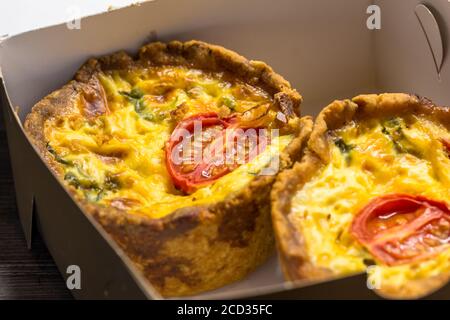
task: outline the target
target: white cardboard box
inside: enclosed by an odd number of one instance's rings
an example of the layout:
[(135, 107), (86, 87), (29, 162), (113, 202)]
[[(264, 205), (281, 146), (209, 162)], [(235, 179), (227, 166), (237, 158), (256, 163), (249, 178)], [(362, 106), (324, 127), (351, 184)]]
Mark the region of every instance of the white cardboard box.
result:
[[(2, 82), (2, 101), (11, 154), (19, 211), (26, 238), (30, 241), (34, 218), (63, 276), (69, 264), (81, 265), (88, 284), (73, 294), (78, 298), (160, 298), (152, 289), (117, 246), (95, 221), (84, 215), (34, 152), (24, 134), (20, 124), (35, 102), (67, 82), (82, 63), (88, 58), (124, 49), (134, 53), (140, 45), (153, 40), (184, 40), (197, 39), (219, 44), (236, 51), (249, 58), (265, 61), (288, 80), (303, 95), (302, 114), (315, 115), (332, 100), (351, 97), (361, 93), (382, 92), (409, 92), (429, 97), (438, 104), (450, 105), (450, 67), (446, 49), (450, 41), (450, 3), (446, 0), (427, 1), (433, 15), (424, 15), (420, 23), (415, 11), (419, 1), (413, 0), (339, 0), (243, 0), (157, 0), (81, 19), (81, 29), (69, 29), (66, 23), (17, 35), (0, 41), (0, 67)], [(268, 297), (301, 298), (321, 297), (328, 298), (370, 298), (377, 297), (365, 285), (365, 274), (313, 285), (307, 283), (287, 284), (281, 275), (275, 255), (269, 262), (242, 281), (200, 296), (206, 298)], [(374, 4), (380, 7), (381, 13), (381, 30), (371, 30), (367, 27), (368, 7)], [(448, 286), (438, 292), (438, 297), (450, 297)], [(439, 76), (435, 63), (442, 55), (443, 63)], [(64, 221), (57, 213), (63, 210), (68, 212)], [(59, 204), (49, 204), (54, 197), (62, 199)], [(435, 52), (433, 57), (429, 42)], [(12, 111), (19, 105), (17, 113)], [(433, 16), (438, 20), (435, 26)]]

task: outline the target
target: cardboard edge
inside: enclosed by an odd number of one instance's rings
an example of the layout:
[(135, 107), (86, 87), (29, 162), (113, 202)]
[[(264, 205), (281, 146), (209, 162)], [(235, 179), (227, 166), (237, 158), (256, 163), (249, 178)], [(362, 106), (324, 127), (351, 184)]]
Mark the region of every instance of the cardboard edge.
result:
[[(26, 240), (27, 246), (30, 250), (32, 239), (32, 228), (34, 200), (34, 195), (30, 188), (25, 188), (26, 184), (16, 179), (18, 168), (11, 162), (11, 168), (13, 172), (13, 176), (14, 188), (16, 192), (16, 204), (22, 229)], [(0, 77), (0, 97), (3, 117), (8, 143), (10, 145), (12, 140), (17, 138), (14, 134), (20, 134), (18, 131), (14, 132), (12, 131), (18, 128), (12, 128), (15, 126), (22, 127), (18, 118), (12, 107), (6, 88), (3, 77)], [(9, 156), (11, 160), (14, 156), (10, 153), (12, 149), (9, 145)], [(18, 192), (19, 188), (22, 192)]]
[[(110, 14), (120, 10), (136, 7), (150, 3), (158, 1), (159, 0), (135, 0), (136, 2), (123, 6), (116, 6), (118, 7), (110, 6), (106, 10), (88, 14), (80, 16), (79, 18), (81, 21), (84, 19), (98, 16), (106, 14)], [(52, 28), (62, 26), (66, 24), (71, 21), (66, 21), (62, 22), (52, 23), (51, 24), (17, 33), (13, 34), (8, 34), (0, 35), (0, 47), (6, 43), (10, 40), (23, 35), (38, 31)], [(1, 54), (0, 56), (0, 76), (1, 74)]]

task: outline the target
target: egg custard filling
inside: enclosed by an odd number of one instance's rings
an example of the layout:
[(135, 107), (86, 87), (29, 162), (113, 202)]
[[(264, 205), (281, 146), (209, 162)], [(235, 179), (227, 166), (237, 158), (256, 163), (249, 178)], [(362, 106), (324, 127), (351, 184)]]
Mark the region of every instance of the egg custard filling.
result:
[[(225, 72), (208, 72), (181, 66), (155, 66), (136, 70), (120, 70), (100, 72), (97, 76), (97, 85), (101, 98), (90, 100), (88, 96), (80, 102), (80, 112), (68, 116), (48, 119), (45, 124), (45, 136), (48, 150), (60, 165), (65, 182), (76, 189), (77, 194), (91, 202), (120, 209), (154, 218), (160, 218), (180, 208), (216, 202), (243, 188), (285, 148), (294, 137), (287, 131), (270, 139), (270, 143), (243, 146), (244, 162), (218, 163), (212, 158), (200, 157), (199, 163), (191, 162), (198, 152), (193, 146), (190, 151), (179, 154), (182, 158), (178, 164), (172, 161), (171, 155), (182, 147), (176, 136), (183, 129), (194, 144), (223, 155), (226, 144), (222, 139), (239, 130), (252, 129), (259, 139), (259, 129), (276, 129), (288, 120), (275, 109), (271, 95), (261, 88), (245, 83)], [(201, 125), (200, 138), (194, 139), (194, 122)], [(258, 147), (251, 157), (248, 156), (254, 147)], [(231, 148), (232, 153), (238, 150)]]
[(329, 132), (328, 139), (331, 150), (331, 159), (314, 178), (305, 184), (294, 196), (290, 218), (301, 226), (302, 234), (305, 240), (307, 253), (314, 265), (328, 269), (338, 275), (364, 271), (370, 265), (377, 265), (369, 275), (369, 280), (398, 285), (410, 280), (432, 277), (450, 272), (450, 133), (448, 128), (423, 116), (406, 115), (379, 119), (367, 119), (355, 120), (339, 129)]

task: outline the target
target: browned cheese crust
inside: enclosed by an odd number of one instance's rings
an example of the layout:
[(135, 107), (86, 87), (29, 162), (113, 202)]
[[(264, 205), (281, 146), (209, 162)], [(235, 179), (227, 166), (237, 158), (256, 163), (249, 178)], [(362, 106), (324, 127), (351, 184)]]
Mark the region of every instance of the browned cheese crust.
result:
[[(406, 94), (359, 95), (351, 100), (335, 101), (322, 110), (316, 119), (303, 158), (290, 169), (286, 170), (279, 174), (273, 187), (271, 195), (272, 201), (272, 215), (280, 260), (285, 277), (289, 280), (294, 281), (302, 279), (329, 279), (335, 276), (331, 270), (326, 269), (315, 266), (307, 252), (304, 238), (298, 226), (290, 220), (291, 204), (292, 199), (296, 192), (302, 189), (303, 185), (314, 177), (322, 167), (329, 163), (331, 154), (327, 136), (329, 131), (339, 129), (352, 120), (374, 117), (403, 114), (425, 115), (449, 127), (450, 123), (450, 108), (436, 106), (428, 99)], [(380, 295), (391, 298), (416, 298), (430, 293), (449, 281), (449, 275), (443, 274), (429, 279), (411, 281), (399, 288), (385, 285), (377, 291)]]
[[(274, 251), (274, 242), (270, 214), (270, 191), (276, 176), (258, 176), (245, 189), (230, 195), (224, 201), (208, 205), (182, 208), (160, 219), (156, 219), (130, 214), (126, 211), (113, 208), (106, 209), (78, 198), (86, 212), (94, 216), (163, 296), (178, 296), (189, 295), (216, 288), (243, 278), (266, 260)], [(295, 127), (296, 137), (281, 156), (281, 168), (289, 167), (301, 156), (312, 127), (312, 120), (308, 117), (300, 119), (298, 115), (301, 97), (284, 79), (263, 62), (249, 60), (224, 48), (198, 41), (180, 42), (174, 41), (166, 44), (158, 42), (149, 44), (141, 48), (136, 59), (123, 52), (87, 61), (77, 73), (73, 81), (49, 95), (35, 105), (25, 121), (25, 129), (30, 139), (51, 169), (58, 173), (59, 165), (47, 150), (44, 134), (44, 123), (48, 118), (75, 113), (81, 101), (93, 102), (101, 96), (101, 88), (95, 75), (101, 71), (163, 65), (184, 65), (205, 70), (230, 72), (248, 83), (260, 86), (272, 95), (277, 106), (288, 117), (297, 119)], [(94, 107), (93, 113), (100, 111)]]

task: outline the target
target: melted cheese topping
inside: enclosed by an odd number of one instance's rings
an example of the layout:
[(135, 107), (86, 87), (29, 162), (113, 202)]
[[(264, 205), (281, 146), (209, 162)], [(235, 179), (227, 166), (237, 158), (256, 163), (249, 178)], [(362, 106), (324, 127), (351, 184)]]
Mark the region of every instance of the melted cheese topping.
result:
[[(441, 125), (424, 118), (412, 116), (403, 118), (394, 118), (382, 120), (366, 120), (359, 122), (353, 122), (341, 129), (331, 133), (329, 137), (331, 148), (331, 162), (314, 178), (298, 191), (294, 198), (290, 218), (300, 227), (305, 238), (308, 254), (313, 263), (318, 266), (328, 268), (338, 274), (345, 274), (364, 271), (367, 263), (373, 263), (373, 258), (363, 247), (359, 245), (349, 232), (354, 215), (371, 200), (375, 197), (391, 193), (405, 193), (426, 196), (430, 198), (448, 202), (450, 198), (450, 156), (440, 141), (441, 138), (450, 138), (450, 132)], [(382, 265), (376, 266), (376, 272), (368, 273), (373, 281), (383, 281), (399, 286), (407, 280), (431, 276), (445, 272), (450, 272), (450, 249), (447, 250), (430, 260), (392, 267)]]
[(268, 165), (292, 139), (292, 135), (286, 135), (275, 138), (270, 146), (252, 161), (242, 166), (208, 186), (204, 187), (189, 195), (185, 195), (175, 189), (166, 168), (164, 147), (169, 138), (176, 123), (174, 119), (176, 111), (182, 110), (182, 119), (197, 113), (213, 111), (226, 115), (232, 112), (241, 113), (263, 103), (271, 104), (270, 113), (274, 119), (278, 113), (273, 109), (271, 96), (263, 90), (239, 81), (224, 73), (208, 73), (183, 67), (171, 67), (167, 66), (136, 70), (132, 72), (114, 71), (99, 74), (99, 80), (106, 94), (109, 109), (107, 113), (93, 118), (84, 117), (80, 106), (80, 113), (56, 119), (49, 119), (45, 126), (45, 136), (48, 142), (48, 148), (62, 167), (65, 182), (75, 187), (80, 196), (104, 206), (112, 206), (155, 218), (163, 217), (179, 208), (216, 202), (222, 200), (231, 193), (236, 192), (245, 187), (261, 169)]

